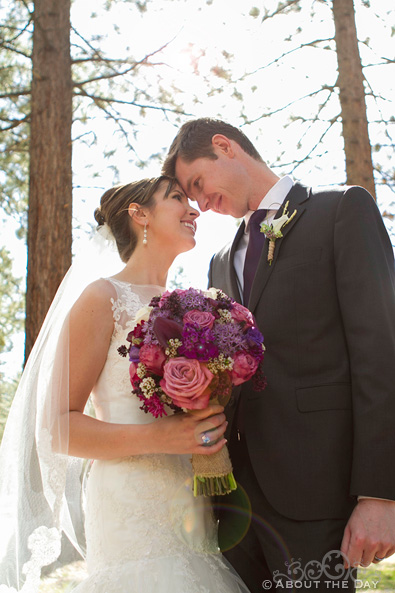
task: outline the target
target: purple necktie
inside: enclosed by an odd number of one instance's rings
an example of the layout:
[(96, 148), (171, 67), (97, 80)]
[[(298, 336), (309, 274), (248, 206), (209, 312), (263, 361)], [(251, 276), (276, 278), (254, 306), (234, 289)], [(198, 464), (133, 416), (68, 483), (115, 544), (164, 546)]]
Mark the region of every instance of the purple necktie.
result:
[(243, 299), (244, 304), (247, 308), (251, 289), (262, 250), (265, 239), (265, 235), (260, 230), (260, 226), (267, 214), (267, 210), (261, 209), (254, 212), (251, 216), (249, 222), (249, 240), (246, 255), (243, 273), (244, 282)]

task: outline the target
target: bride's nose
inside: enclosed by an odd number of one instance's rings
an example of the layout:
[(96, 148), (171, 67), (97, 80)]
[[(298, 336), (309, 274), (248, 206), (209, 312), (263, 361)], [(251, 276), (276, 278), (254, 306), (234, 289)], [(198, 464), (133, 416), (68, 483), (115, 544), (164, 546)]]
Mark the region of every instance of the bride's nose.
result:
[(190, 217), (194, 219), (200, 216), (200, 212), (196, 209), (194, 207), (190, 206), (189, 208), (189, 212), (188, 213)]

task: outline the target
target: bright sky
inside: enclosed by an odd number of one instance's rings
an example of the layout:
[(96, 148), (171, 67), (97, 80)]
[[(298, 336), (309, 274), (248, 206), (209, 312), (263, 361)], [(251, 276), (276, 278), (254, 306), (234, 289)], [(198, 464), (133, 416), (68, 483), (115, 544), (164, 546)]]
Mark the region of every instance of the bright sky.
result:
[[(325, 4), (304, 0), (301, 12), (270, 20), (262, 25), (262, 15), (252, 1), (222, 0), (187, 2), (183, 0), (156, 0), (148, 3), (148, 12), (140, 13), (126, 2), (118, 4), (110, 17), (119, 31), (119, 36), (109, 35), (107, 43), (102, 40), (101, 47), (113, 55), (117, 50), (138, 59), (173, 40), (153, 61), (166, 64), (158, 69), (170, 93), (173, 84), (183, 91), (182, 98), (186, 111), (197, 116), (218, 116), (237, 125), (242, 125), (241, 110), (253, 121), (269, 108), (277, 109), (325, 84), (334, 84), (336, 77), (336, 56), (332, 51), (307, 48), (289, 57), (284, 66), (274, 66), (267, 70), (259, 69), (298, 44), (294, 34), (298, 27), (303, 28), (302, 41), (331, 38), (334, 29), (330, 12)], [(183, 266), (186, 282), (201, 287), (205, 286), (208, 263), (212, 255), (235, 234), (235, 221), (212, 213), (200, 216), (196, 250), (178, 258), (174, 267)], [(287, 147), (283, 164), (295, 158), (295, 148), (304, 131), (298, 123), (286, 128), (288, 114), (281, 113), (243, 128), (266, 160), (274, 166), (282, 145)], [(317, 159), (299, 168), (294, 174), (306, 184), (322, 185), (341, 183), (345, 180), (340, 123), (337, 123), (328, 135)], [(154, 152), (165, 151), (177, 131), (174, 118), (166, 119), (161, 112), (150, 112), (144, 118), (135, 144), (139, 157), (145, 160)], [(99, 145), (117, 150), (113, 158), (120, 170), (119, 181), (124, 182), (143, 176), (158, 175), (159, 163), (155, 160), (144, 170), (138, 169), (123, 148), (121, 141), (105, 131), (104, 125)], [(373, 10), (361, 9), (358, 24), (360, 38), (373, 37), (377, 55), (388, 55), (388, 35), (383, 34), (387, 24), (380, 18), (373, 18)], [(93, 0), (75, 1), (73, 18), (76, 27), (105, 35), (109, 32), (109, 17), (91, 19), (89, 29), (86, 25), (97, 3)], [(101, 191), (75, 191), (75, 211), (82, 212), (81, 201), (85, 200), (84, 218), (89, 221)], [(214, 76), (212, 70), (214, 66), (229, 66), (223, 55), (223, 50), (232, 55), (232, 79), (236, 81), (247, 73), (255, 73), (234, 84)], [(74, 169), (75, 179), (86, 179), (85, 165), (91, 163), (92, 155), (87, 151), (75, 152)], [(316, 105), (314, 99), (296, 105), (296, 114), (309, 118)], [(157, 85), (156, 72), (143, 69), (146, 84)], [(319, 123), (307, 143), (314, 144), (324, 129)], [(103, 189), (112, 184), (112, 173), (98, 178)], [(323, 114), (331, 118), (339, 105), (334, 99)], [(375, 10), (384, 16), (385, 0), (377, 0)], [(269, 12), (277, 6), (277, 0), (266, 0), (263, 4)], [(209, 85), (215, 85), (222, 91), (209, 96)], [(384, 95), (383, 79), (374, 80)], [(243, 95), (242, 103), (234, 98), (235, 91)], [(367, 59), (374, 62), (380, 61), (370, 53)], [(280, 168), (278, 172), (289, 173), (289, 167)], [(310, 17), (312, 4), (317, 16)], [(110, 163), (102, 161), (104, 172)], [(388, 110), (387, 117), (392, 115), (393, 104)], [(290, 42), (283, 42), (290, 35)]]
[[(147, 13), (139, 13), (132, 2), (118, 2), (110, 13), (100, 17), (97, 0), (74, 0), (72, 12), (72, 24), (88, 38), (93, 34), (108, 36), (97, 44), (111, 55), (129, 55), (139, 59), (173, 40), (153, 61), (163, 65), (141, 71), (139, 85), (151, 90), (157, 87), (159, 75), (166, 90), (177, 98), (174, 87), (179, 89), (185, 110), (197, 117), (202, 116), (220, 117), (236, 125), (245, 123), (241, 113), (248, 119), (257, 121), (242, 128), (264, 157), (280, 173), (292, 173), (287, 164), (297, 156), (298, 141), (306, 147), (313, 146), (323, 131), (323, 124), (317, 124), (308, 137), (304, 138), (305, 128), (299, 121), (288, 127), (289, 110), (283, 109), (291, 102), (326, 84), (333, 85), (336, 79), (336, 58), (334, 52), (309, 48), (290, 55), (284, 62), (262, 69), (285, 51), (294, 48), (298, 42), (329, 38), (334, 34), (328, 3), (303, 0), (301, 12), (262, 23), (262, 5), (270, 11), (277, 6), (277, 0), (258, 2), (236, 0), (161, 0), (149, 1)], [(137, 167), (136, 155), (126, 152), (122, 138), (102, 119), (91, 120), (86, 128), (76, 123), (73, 130), (74, 138), (89, 130), (90, 125), (96, 132), (98, 140), (96, 146), (75, 145), (73, 159), (75, 225), (86, 231), (93, 222), (93, 212), (104, 190), (119, 181), (125, 183), (138, 178), (159, 175), (160, 167), (158, 160), (149, 158), (151, 154), (165, 151), (176, 133), (179, 123), (173, 115), (166, 116), (160, 111), (147, 110), (143, 118), (136, 109), (128, 107), (124, 114), (137, 123), (138, 133), (133, 144), (140, 160), (149, 160), (145, 169)], [(192, 251), (177, 258), (169, 278), (182, 265), (184, 284), (205, 288), (208, 264), (213, 254), (234, 236), (236, 220), (207, 212), (198, 220), (197, 247)], [(345, 180), (340, 123), (336, 123), (325, 138), (314, 160), (299, 167), (293, 174), (307, 185), (341, 184)], [(357, 26), (360, 40), (371, 37), (377, 55), (363, 46), (360, 50), (369, 62), (377, 63), (384, 54), (391, 58), (388, 46), (390, 25), (386, 21), (387, 0), (375, 0), (373, 9), (363, 8), (360, 0), (354, 0), (358, 10)], [(367, 70), (377, 92), (394, 99), (395, 72), (393, 66)], [(15, 259), (15, 273), (23, 276), (26, 263), (24, 247), (14, 237), (12, 225), (8, 222), (0, 233)], [(297, 103), (293, 110), (295, 116), (311, 117), (316, 101), (312, 99)], [(231, 66), (233, 80), (226, 80), (215, 75), (212, 69)], [(337, 114), (338, 101), (334, 97), (322, 113), (329, 118)], [(389, 120), (393, 113), (393, 103), (381, 104), (382, 114)], [(390, 192), (379, 188), (379, 201), (384, 204), (393, 198)], [(377, 109), (369, 98), (372, 119), (378, 119)], [(103, 158), (104, 150), (116, 151), (109, 161)], [(260, 119), (269, 109), (279, 111), (269, 118)], [(112, 170), (112, 164), (119, 169), (119, 178)], [(313, 19), (310, 14), (312, 4), (317, 15)], [(228, 64), (224, 51), (233, 56)], [(15, 360), (15, 352), (4, 360)], [(299, 27), (303, 30), (300, 36), (295, 35)], [(213, 84), (218, 91), (209, 93)], [(98, 17), (90, 18), (96, 10)], [(77, 229), (76, 238), (82, 234)]]

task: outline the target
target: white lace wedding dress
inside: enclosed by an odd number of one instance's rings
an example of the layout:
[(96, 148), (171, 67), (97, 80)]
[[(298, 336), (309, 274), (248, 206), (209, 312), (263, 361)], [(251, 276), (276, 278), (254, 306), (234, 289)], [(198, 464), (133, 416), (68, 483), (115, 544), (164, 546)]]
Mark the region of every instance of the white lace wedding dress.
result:
[[(202, 497), (194, 498), (192, 490), (192, 470), (189, 455), (156, 454), (152, 455), (140, 455), (108, 461), (94, 461), (88, 479), (86, 505), (87, 564), (90, 576), (74, 589), (75, 593), (247, 593), (247, 588), (218, 552), (215, 523), (209, 500)], [(140, 424), (155, 421), (152, 416), (140, 410), (140, 401), (131, 392), (128, 370), (128, 359), (120, 356), (117, 349), (126, 342), (126, 336), (133, 327), (133, 319), (138, 309), (149, 302), (151, 298), (164, 290), (156, 286), (135, 286), (109, 278), (116, 292), (113, 300), (114, 330), (106, 362), (94, 391), (93, 402), (97, 417), (107, 422)]]

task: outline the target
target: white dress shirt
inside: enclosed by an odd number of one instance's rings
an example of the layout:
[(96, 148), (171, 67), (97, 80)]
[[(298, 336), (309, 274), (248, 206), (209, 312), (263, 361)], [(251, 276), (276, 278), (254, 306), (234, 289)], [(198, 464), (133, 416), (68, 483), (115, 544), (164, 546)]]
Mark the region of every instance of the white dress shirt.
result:
[[(264, 209), (269, 210), (265, 219), (268, 224), (273, 220), (278, 210), (284, 201), (285, 198), (293, 186), (294, 182), (290, 176), (285, 176), (278, 181), (267, 193), (259, 204), (258, 209)], [(243, 273), (244, 265), (249, 238), (249, 221), (254, 211), (250, 211), (244, 216), (245, 228), (244, 233), (239, 242), (234, 257), (234, 264), (240, 293), (242, 296), (244, 286)]]

